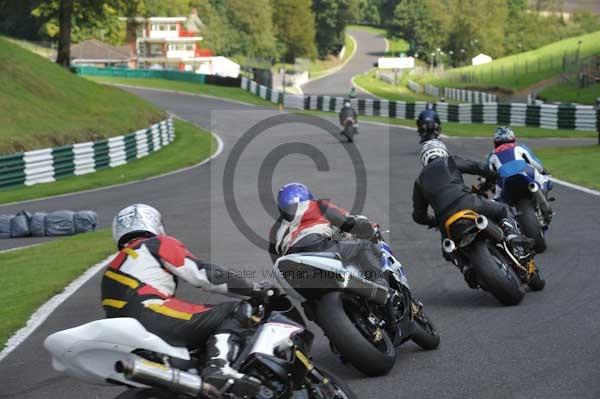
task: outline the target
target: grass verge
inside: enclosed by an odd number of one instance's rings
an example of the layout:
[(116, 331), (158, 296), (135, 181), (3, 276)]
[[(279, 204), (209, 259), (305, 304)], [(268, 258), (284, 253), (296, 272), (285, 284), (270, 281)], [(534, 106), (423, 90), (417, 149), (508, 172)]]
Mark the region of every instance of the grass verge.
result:
[(176, 137), (171, 144), (157, 152), (148, 156), (114, 168), (106, 169), (88, 175), (67, 177), (56, 182), (25, 187), (6, 189), (0, 192), (0, 203), (7, 203), (97, 188), (106, 186), (140, 180), (195, 164), (211, 155), (217, 148), (216, 140), (210, 133), (201, 129), (190, 123), (175, 119)]
[[(449, 70), (445, 72), (445, 78), (433, 76), (429, 74), (424, 75), (419, 81), (429, 83), (443, 87), (458, 87), (480, 89), (492, 89), (496, 88), (511, 92), (516, 90), (525, 88), (533, 84), (553, 77), (563, 72), (563, 56), (567, 53), (572, 62), (576, 57), (579, 48), (579, 57), (584, 59), (600, 53), (600, 31), (566, 39), (529, 51), (497, 59), (490, 63), (478, 66), (468, 66)], [(461, 82), (461, 76), (468, 76), (471, 82)]]
[(3, 283), (3, 288), (0, 292), (0, 301), (3, 305), (0, 311), (0, 350), (4, 347), (8, 338), (20, 328), (24, 326), (31, 314), (46, 301), (63, 290), (65, 286), (91, 266), (106, 258), (114, 249), (109, 228), (95, 232), (61, 239), (37, 246), (4, 253), (0, 253), (0, 279)]
[(567, 181), (598, 190), (600, 190), (600, 173), (600, 145), (594, 145), (590, 146), (562, 147), (544, 148), (536, 149), (536, 155), (542, 159), (546, 168), (548, 168), (554, 177)]
[[(517, 135), (522, 138), (592, 138), (597, 137), (597, 133), (571, 130), (557, 130), (545, 129), (534, 127), (513, 127)], [(497, 125), (487, 124), (462, 124), (455, 122), (443, 122), (443, 134), (455, 137), (487, 137), (491, 138)], [(416, 128), (415, 120), (390, 118), (377, 116), (370, 116), (360, 115), (358, 121), (367, 121), (383, 123), (393, 125)], [(319, 111), (299, 111), (297, 112), (327, 117), (335, 117), (336, 113)]]
[(562, 83), (545, 88), (539, 93), (538, 97), (548, 102), (558, 102), (577, 103), (591, 105), (595, 105), (598, 98), (600, 98), (600, 84), (595, 84), (581, 89), (578, 84), (573, 82)]
[(0, 154), (71, 144), (78, 142), (91, 141), (132, 132), (145, 127), (164, 118), (164, 112), (153, 105), (132, 94), (83, 79), (52, 62), (0, 37), (0, 118)]
[(260, 105), (273, 106), (273, 104), (240, 88), (234, 87), (228, 87), (206, 84), (151, 78), (132, 78), (110, 77), (86, 76), (85, 78), (99, 83), (120, 84), (146, 88), (152, 88), (172, 90), (210, 96), (238, 101), (255, 105)]
[(358, 86), (371, 93), (375, 96), (381, 98), (398, 101), (430, 101), (434, 102), (440, 100), (436, 97), (429, 96), (422, 94), (417, 94), (408, 89), (406, 85), (407, 76), (401, 79), (398, 85), (395, 85), (388, 83), (376, 78), (374, 69), (366, 73), (358, 75), (354, 77), (354, 83)]

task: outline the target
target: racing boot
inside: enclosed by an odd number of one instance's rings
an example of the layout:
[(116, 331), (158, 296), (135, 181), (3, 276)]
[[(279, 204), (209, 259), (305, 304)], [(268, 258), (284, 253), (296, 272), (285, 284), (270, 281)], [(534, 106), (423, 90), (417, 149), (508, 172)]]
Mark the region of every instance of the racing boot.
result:
[(531, 251), (536, 241), (522, 234), (519, 229), (515, 220), (505, 218), (501, 220), (500, 226), (504, 233), (506, 241), (510, 247), (517, 256), (524, 256)]
[(231, 363), (239, 353), (239, 338), (236, 334), (220, 333), (208, 338), (206, 354), (208, 360), (202, 373), (203, 382), (212, 385), (218, 389), (223, 393), (231, 387), (232, 392), (240, 396), (254, 397), (260, 391), (261, 383), (258, 379), (239, 372), (231, 367)]

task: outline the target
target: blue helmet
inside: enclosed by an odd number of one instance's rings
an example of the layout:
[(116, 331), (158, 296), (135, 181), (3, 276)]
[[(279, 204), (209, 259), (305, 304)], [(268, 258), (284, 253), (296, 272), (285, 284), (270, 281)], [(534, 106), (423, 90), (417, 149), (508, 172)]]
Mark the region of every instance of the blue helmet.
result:
[(278, 207), (280, 210), (288, 207), (294, 204), (314, 199), (314, 197), (306, 185), (299, 183), (294, 182), (287, 184), (280, 188), (278, 195)]

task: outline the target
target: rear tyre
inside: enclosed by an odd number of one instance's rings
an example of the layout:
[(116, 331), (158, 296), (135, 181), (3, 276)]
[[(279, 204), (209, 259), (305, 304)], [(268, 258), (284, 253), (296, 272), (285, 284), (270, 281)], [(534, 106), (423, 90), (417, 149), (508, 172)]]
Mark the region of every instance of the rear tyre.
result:
[(368, 322), (364, 315), (360, 314), (348, 297), (340, 292), (332, 292), (325, 295), (319, 302), (317, 308), (317, 319), (318, 323), (331, 343), (344, 358), (358, 370), (369, 376), (377, 376), (386, 374), (393, 368), (396, 357), (396, 351), (392, 341), (385, 330), (380, 329), (380, 339), (375, 343), (365, 330), (365, 326)]
[(528, 283), (529, 288), (533, 291), (540, 291), (544, 289), (546, 283), (540, 271), (536, 269), (536, 270)]
[(176, 395), (162, 390), (150, 388), (144, 388), (140, 389), (130, 389), (118, 395), (115, 399), (177, 399)]
[(546, 250), (547, 246), (544, 233), (541, 227), (533, 206), (531, 200), (527, 199), (523, 199), (516, 205), (519, 212), (518, 221), (523, 234), (535, 240), (534, 249), (536, 253), (541, 253)]
[(413, 323), (413, 332), (411, 338), (418, 346), (425, 350), (433, 350), (439, 347), (440, 341), (440, 337), (434, 325), (425, 314), (424, 314), (422, 310), (415, 316)]
[(485, 241), (476, 241), (472, 247), (471, 254), (471, 263), (476, 269), (480, 285), (489, 292), (500, 302), (504, 305), (511, 306), (519, 304), (523, 299), (525, 292), (521, 285), (521, 281), (508, 262), (496, 248), (489, 248)]

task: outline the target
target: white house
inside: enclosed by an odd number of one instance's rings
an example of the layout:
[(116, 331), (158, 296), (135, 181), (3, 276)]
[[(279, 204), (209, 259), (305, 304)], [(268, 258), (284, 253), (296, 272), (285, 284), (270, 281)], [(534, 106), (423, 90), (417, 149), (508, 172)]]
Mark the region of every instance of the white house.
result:
[(489, 56), (484, 54), (480, 54), (473, 58), (472, 59), (472, 65), (474, 65), (474, 66), (486, 64), (492, 62), (492, 57)]
[(136, 64), (138, 68), (167, 69), (174, 69), (214, 75), (235, 77), (239, 76), (240, 66), (232, 61), (223, 57), (216, 57), (212, 50), (200, 46), (203, 38), (200, 34), (200, 30), (205, 28), (194, 9), (189, 17), (153, 17), (121, 18), (127, 22), (128, 42), (130, 47), (135, 49), (136, 57)]

